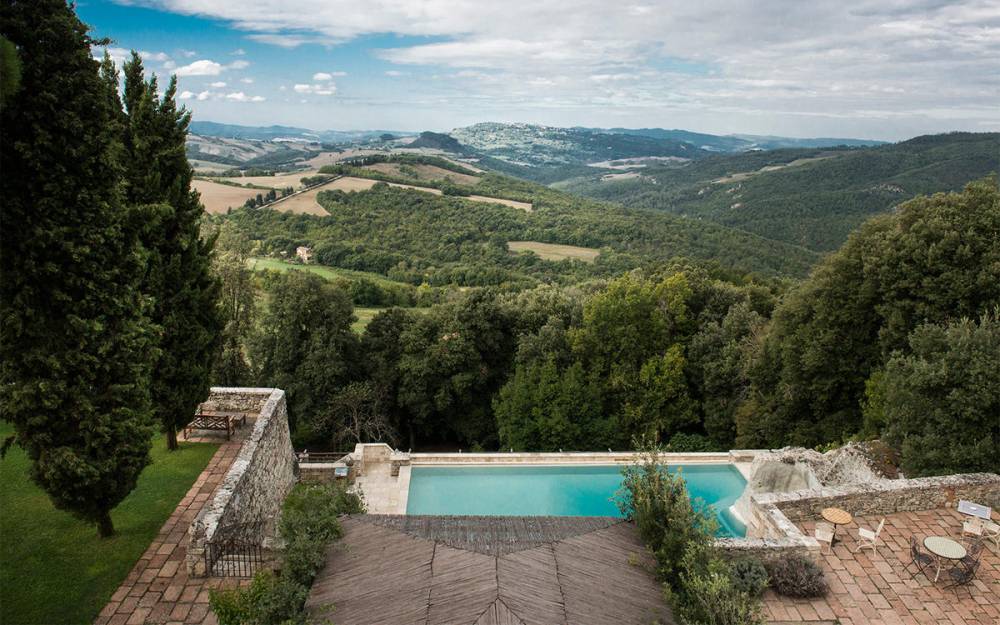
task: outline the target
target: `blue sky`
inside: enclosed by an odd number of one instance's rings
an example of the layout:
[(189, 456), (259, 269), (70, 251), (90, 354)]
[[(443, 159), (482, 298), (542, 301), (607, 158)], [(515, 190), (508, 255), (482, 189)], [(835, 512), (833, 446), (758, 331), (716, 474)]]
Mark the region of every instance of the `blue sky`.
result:
[(396, 0), (80, 0), (76, 10), (97, 36), (112, 37), (111, 55), (120, 60), (128, 49), (142, 50), (148, 67), (161, 76), (176, 72), (184, 101), (197, 119), (253, 125), (285, 124), (317, 129), (447, 130), (479, 121), (519, 121), (564, 126), (573, 125), (682, 128), (706, 132), (899, 139), (925, 133), (953, 130), (1000, 131), (1000, 4), (995, 0), (879, 0), (795, 3), (724, 0), (663, 0), (610, 3), (605, 0)]

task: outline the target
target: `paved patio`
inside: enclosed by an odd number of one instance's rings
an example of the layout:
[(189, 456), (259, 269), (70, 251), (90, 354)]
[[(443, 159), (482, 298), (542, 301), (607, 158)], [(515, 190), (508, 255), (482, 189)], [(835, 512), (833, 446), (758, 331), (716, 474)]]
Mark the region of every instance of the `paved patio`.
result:
[[(765, 615), (771, 623), (839, 623), (843, 625), (885, 624), (889, 625), (940, 624), (969, 625), (997, 625), (1000, 621), (1000, 555), (990, 543), (984, 548), (977, 577), (970, 586), (946, 590), (946, 568), (937, 584), (932, 582), (934, 571), (929, 571), (930, 578), (919, 572), (913, 577), (902, 569), (909, 561), (909, 537), (914, 534), (921, 545), (924, 537), (932, 535), (947, 536), (961, 541), (962, 522), (966, 517), (953, 509), (937, 509), (925, 511), (898, 513), (886, 516), (886, 524), (880, 536), (877, 555), (867, 549), (855, 554), (858, 527), (876, 528), (882, 516), (856, 518), (852, 524), (837, 528), (838, 541), (831, 554), (825, 546), (823, 567), (831, 590), (825, 598), (809, 600), (780, 597), (769, 591), (765, 594)], [(812, 535), (815, 522), (800, 525), (803, 532)]]
[[(238, 583), (233, 578), (188, 578), (185, 562), (188, 540), (187, 530), (225, 475), (236, 456), (249, 429), (243, 426), (230, 442), (224, 440), (206, 468), (197, 479), (95, 621), (95, 625), (144, 625), (148, 624), (189, 625), (216, 625), (217, 619), (209, 608), (209, 589)], [(191, 438), (193, 440), (220, 440)]]

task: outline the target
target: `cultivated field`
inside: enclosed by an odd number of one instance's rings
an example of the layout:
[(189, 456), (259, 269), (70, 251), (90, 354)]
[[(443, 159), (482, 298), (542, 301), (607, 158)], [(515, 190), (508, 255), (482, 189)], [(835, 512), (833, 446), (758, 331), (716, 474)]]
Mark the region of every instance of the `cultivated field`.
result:
[(189, 165), (195, 170), (201, 172), (209, 172), (218, 173), (226, 171), (232, 168), (233, 166), (214, 162), (195, 159), (189, 159)]
[(316, 198), (319, 192), (331, 188), (330, 185), (323, 185), (270, 204), (267, 207), (284, 212), (324, 216), (330, 214), (317, 202)]
[(605, 182), (610, 181), (618, 181), (623, 180), (641, 178), (641, 173), (634, 171), (633, 171), (603, 175), (600, 180)]
[[(372, 179), (349, 177), (340, 178), (322, 187), (325, 190), (340, 190), (348, 192), (353, 191), (362, 191), (370, 189), (381, 181)], [(437, 189), (412, 185), (393, 183), (383, 183), (394, 187), (411, 189), (438, 195), (442, 195), (441, 191)]]
[(330, 267), (321, 265), (310, 264), (306, 265), (284, 261), (277, 258), (251, 258), (248, 263), (252, 270), (269, 270), (285, 272), (291, 270), (300, 270), (312, 273), (329, 280), (341, 278), (348, 279), (366, 279), (381, 285), (396, 285), (401, 283), (391, 280), (385, 276), (375, 273)]
[(226, 179), (241, 184), (250, 184), (268, 187), (278, 189), (290, 187), (297, 189), (301, 187), (301, 178), (317, 175), (319, 171), (313, 170), (297, 172), (271, 176), (249, 176), (228, 178)]
[(532, 212), (533, 208), (531, 203), (519, 201), (476, 195), (470, 195), (465, 198), (473, 201), (499, 204), (528, 212)]
[[(369, 189), (381, 181), (370, 179), (350, 177), (343, 177), (327, 185), (323, 185), (322, 189), (337, 189), (345, 191), (361, 191)], [(476, 195), (468, 196), (453, 196), (473, 201), (479, 202), (499, 204), (529, 212), (532, 210), (532, 204), (526, 202)], [(443, 195), (439, 189), (395, 183), (384, 183), (394, 187), (411, 189), (438, 195)]]
[(466, 174), (457, 173), (437, 166), (422, 164), (380, 163), (366, 166), (366, 168), (395, 176), (407, 176), (406, 172), (416, 172), (417, 179), (425, 181), (450, 179), (454, 184), (474, 186), (480, 181), (478, 177)]
[(716, 184), (723, 184), (741, 181), (760, 173), (774, 171), (803, 165), (832, 158), (835, 155), (827, 155), (808, 158), (797, 159), (785, 164), (769, 165), (752, 172), (741, 172), (722, 178), (711, 181)]
[(600, 250), (591, 248), (531, 241), (508, 241), (508, 249), (512, 252), (518, 252), (529, 251), (546, 260), (559, 261), (567, 259), (573, 259), (593, 263), (600, 254)]
[(201, 195), (201, 200), (205, 207), (207, 212), (213, 214), (225, 214), (228, 208), (237, 208), (243, 205), (248, 198), (255, 197), (258, 193), (262, 193), (262, 189), (245, 188), (222, 184), (199, 179), (194, 179), (192, 185)]

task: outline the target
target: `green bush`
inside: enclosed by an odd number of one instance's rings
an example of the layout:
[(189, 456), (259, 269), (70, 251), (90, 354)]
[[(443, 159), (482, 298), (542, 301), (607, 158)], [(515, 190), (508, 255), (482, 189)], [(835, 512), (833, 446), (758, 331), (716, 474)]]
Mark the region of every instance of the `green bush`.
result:
[(210, 604), (221, 625), (299, 625), (307, 622), (303, 607), (315, 576), (324, 563), (326, 546), (341, 537), (342, 530), (338, 520), (339, 515), (365, 512), (363, 502), (358, 495), (347, 492), (343, 486), (332, 484), (328, 485), (299, 485), (286, 497), (278, 531), (286, 543), (281, 560), (280, 574), (264, 571), (258, 572), (249, 587), (226, 590), (214, 590), (210, 592)]
[(640, 463), (624, 467), (622, 486), (616, 496), (616, 502), (623, 516), (635, 522), (643, 540), (653, 553), (657, 561), (657, 574), (659, 578), (674, 587), (680, 583), (681, 564), (683, 557), (692, 544), (705, 545), (711, 543), (717, 522), (705, 511), (697, 509), (693, 506), (681, 476), (669, 472), (666, 465), (659, 461), (659, 449), (643, 444), (638, 445), (642, 450)]
[(813, 560), (801, 555), (793, 555), (772, 561), (767, 566), (771, 586), (778, 594), (794, 597), (808, 598), (824, 596), (828, 588), (823, 571)]
[(718, 450), (718, 446), (715, 444), (706, 436), (698, 434), (676, 433), (671, 437), (667, 446), (667, 450), (672, 453), (691, 452), (710, 452)]
[(682, 574), (682, 601), (673, 600), (675, 611), (681, 622), (687, 625), (763, 625), (764, 621), (758, 596), (740, 589), (733, 581), (733, 573), (729, 565), (721, 558), (713, 557), (707, 564), (689, 563), (685, 568), (695, 572)]
[(686, 625), (763, 625), (759, 595), (766, 583), (766, 576), (760, 563), (731, 565), (722, 558), (714, 544), (715, 520), (707, 511), (693, 506), (680, 474), (672, 474), (659, 459), (660, 449), (641, 441), (636, 445), (641, 450), (640, 462), (623, 468), (623, 487), (615, 496), (622, 515), (636, 523), (643, 540), (657, 561), (657, 576), (664, 582), (664, 593), (680, 622)]
[(768, 585), (769, 581), (767, 570), (760, 560), (750, 557), (737, 559), (730, 563), (730, 576), (736, 589), (755, 597), (759, 596)]

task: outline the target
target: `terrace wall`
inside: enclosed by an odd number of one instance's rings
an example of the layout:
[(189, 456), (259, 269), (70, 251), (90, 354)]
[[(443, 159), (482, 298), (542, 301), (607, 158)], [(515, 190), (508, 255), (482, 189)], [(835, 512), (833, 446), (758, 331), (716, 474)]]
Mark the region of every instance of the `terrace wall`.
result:
[(730, 555), (753, 555), (765, 559), (772, 559), (794, 552), (818, 558), (821, 546), (813, 537), (803, 534), (795, 524), (803, 521), (819, 519), (823, 508), (838, 507), (858, 516), (884, 515), (901, 512), (955, 507), (961, 498), (993, 507), (1000, 507), (1000, 474), (977, 473), (925, 478), (888, 480), (866, 484), (778, 493), (760, 493), (752, 495), (743, 510), (748, 529), (747, 538), (719, 539), (716, 543)]
[(204, 555), (207, 544), (224, 540), (235, 539), (269, 547), (274, 537), (282, 503), (296, 481), (297, 463), (290, 437), (284, 391), (270, 388), (216, 388), (212, 389), (208, 403), (220, 410), (236, 410), (258, 413), (250, 419), (252, 430), (222, 482), (189, 528), (190, 545), (187, 552), (187, 567), (190, 575), (199, 576), (206, 575)]

